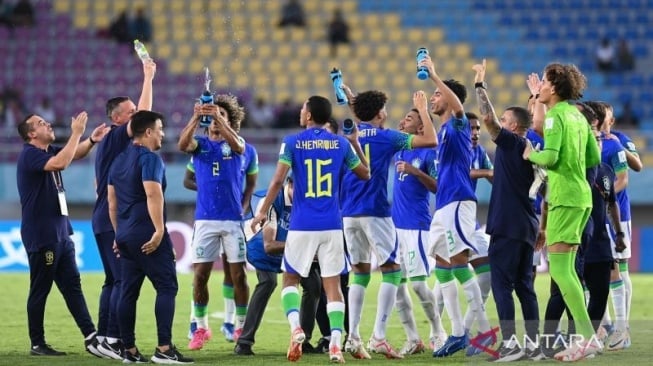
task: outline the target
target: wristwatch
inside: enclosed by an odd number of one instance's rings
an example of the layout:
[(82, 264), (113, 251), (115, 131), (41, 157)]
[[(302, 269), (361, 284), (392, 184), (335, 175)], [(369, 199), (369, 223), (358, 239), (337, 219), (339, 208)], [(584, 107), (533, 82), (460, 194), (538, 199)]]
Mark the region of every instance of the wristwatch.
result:
[(474, 88), (481, 88), (487, 90), (487, 83), (484, 81), (480, 82), (476, 82), (474, 86), (476, 87)]

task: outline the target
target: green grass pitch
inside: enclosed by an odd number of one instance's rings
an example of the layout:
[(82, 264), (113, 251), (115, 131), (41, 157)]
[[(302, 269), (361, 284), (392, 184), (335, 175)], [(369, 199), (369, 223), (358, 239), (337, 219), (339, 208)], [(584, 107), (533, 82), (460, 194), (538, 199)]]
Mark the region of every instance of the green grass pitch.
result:
[[(0, 365), (101, 365), (118, 364), (119, 361), (97, 359), (83, 350), (83, 340), (57, 289), (53, 287), (46, 309), (46, 340), (57, 349), (68, 352), (64, 357), (41, 357), (29, 356), (29, 341), (27, 332), (26, 301), (29, 284), (28, 273), (2, 273), (0, 277), (3, 293), (0, 297)], [(210, 282), (211, 299), (209, 309), (212, 315), (210, 322), (215, 336), (202, 351), (187, 351), (187, 336), (190, 305), (190, 275), (180, 275), (176, 314), (173, 330), (173, 340), (184, 354), (195, 358), (197, 365), (273, 365), (286, 363), (285, 354), (290, 334), (289, 327), (281, 309), (279, 290), (273, 295), (258, 333), (253, 357), (236, 356), (232, 353), (234, 344), (226, 342), (218, 330), (223, 320), (215, 315), (223, 310), (221, 291), (221, 272), (214, 272)], [(632, 347), (624, 351), (608, 352), (584, 363), (594, 365), (653, 365), (653, 309), (650, 305), (653, 301), (653, 275), (632, 275), (634, 292), (631, 320)], [(139, 349), (149, 359), (154, 349), (157, 338), (153, 312), (154, 302), (154, 291), (146, 280), (138, 305), (136, 336)], [(435, 364), (460, 365), (486, 364), (486, 355), (480, 355), (467, 359), (462, 352), (446, 359), (433, 359), (430, 352), (418, 355), (410, 356), (403, 360), (387, 360), (379, 355), (372, 355), (373, 360), (356, 360), (345, 354), (346, 363), (371, 365), (384, 364), (427, 365)], [(366, 296), (361, 330), (363, 337), (369, 337), (373, 326), (376, 298), (380, 274), (374, 273)], [(98, 298), (103, 276), (97, 273), (84, 273), (81, 280), (92, 317), (97, 320)], [(388, 330), (388, 338), (395, 347), (400, 348), (405, 338), (397, 313), (393, 313)], [(543, 314), (550, 278), (546, 275), (539, 275), (536, 284), (541, 314)], [(428, 324), (418, 303), (414, 297), (414, 311), (423, 339), (428, 339)], [(305, 355), (297, 364), (308, 365), (323, 365), (328, 363), (327, 355)], [(498, 325), (494, 304), (491, 296), (486, 307), (493, 326)], [(251, 292), (255, 286), (256, 278), (254, 272), (248, 272)], [(317, 326), (312, 343), (319, 338)], [(449, 330), (449, 322), (445, 314), (444, 325)], [(531, 364), (532, 360), (512, 364)], [(542, 362), (551, 364), (557, 361), (548, 360)], [(520, 310), (517, 304), (517, 313), (519, 318)]]

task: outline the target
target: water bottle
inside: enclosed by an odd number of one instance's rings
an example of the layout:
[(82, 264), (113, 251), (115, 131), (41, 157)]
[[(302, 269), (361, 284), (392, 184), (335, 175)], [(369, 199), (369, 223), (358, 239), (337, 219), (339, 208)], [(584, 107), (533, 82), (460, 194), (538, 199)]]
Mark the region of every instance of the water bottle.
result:
[(138, 40), (136, 40), (138, 39), (134, 40), (134, 48), (138, 56), (141, 60), (143, 62), (144, 62), (151, 59), (147, 50), (144, 44)]
[[(210, 84), (211, 80), (209, 71), (208, 67), (205, 67), (205, 79), (204, 84), (205, 90), (200, 96), (199, 100), (201, 104), (210, 104), (214, 103), (213, 95), (210, 90)], [(200, 118), (200, 126), (205, 128), (209, 126), (212, 122), (212, 117), (203, 114)]]
[(343, 83), (342, 80), (342, 74), (340, 70), (334, 67), (330, 74), (333, 83), (337, 104), (343, 105), (348, 103), (348, 99), (345, 92), (341, 87)]
[(343, 121), (343, 133), (344, 135), (348, 135), (352, 134), (355, 128), (354, 122), (352, 121), (353, 120), (348, 118)]
[[(421, 80), (425, 80), (429, 77), (429, 73), (427, 68), (422, 66), (418, 66), (417, 69), (417, 78)], [(417, 64), (419, 64), (425, 57), (429, 55), (429, 53), (427, 49), (423, 47), (422, 47), (417, 50), (416, 58)]]

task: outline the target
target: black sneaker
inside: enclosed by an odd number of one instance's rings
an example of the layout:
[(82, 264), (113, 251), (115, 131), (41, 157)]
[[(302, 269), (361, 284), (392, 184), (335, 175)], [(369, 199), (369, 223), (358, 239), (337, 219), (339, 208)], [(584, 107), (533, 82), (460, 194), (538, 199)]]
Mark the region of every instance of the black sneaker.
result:
[(185, 357), (178, 351), (174, 345), (171, 345), (167, 351), (163, 352), (156, 348), (151, 360), (153, 363), (164, 364), (193, 364), (194, 360), (191, 358)]
[(136, 352), (137, 353), (133, 354), (126, 349), (123, 349), (122, 357), (123, 363), (149, 363), (149, 361), (140, 353), (138, 349), (136, 349)]
[(57, 351), (47, 344), (43, 344), (43, 345), (32, 346), (30, 350), (30, 354), (36, 356), (62, 356), (66, 355), (66, 352)]
[(117, 360), (121, 360), (124, 358), (122, 357), (124, 348), (122, 343), (119, 339), (116, 343), (109, 343), (106, 339), (101, 343), (99, 344), (97, 350), (104, 358), (108, 358)]
[(98, 357), (99, 358), (107, 358), (98, 350), (99, 342), (94, 332), (90, 339), (85, 339), (84, 342), (86, 351), (94, 356)]
[(318, 341), (315, 347), (315, 352), (318, 353), (328, 353), (329, 351), (330, 344), (330, 340), (324, 337), (323, 337), (318, 340)]
[(252, 349), (251, 345), (242, 343), (237, 343), (235, 347), (234, 348), (234, 354), (244, 356), (253, 356), (255, 355)]
[(508, 348), (502, 345), (497, 351), (498, 353), (498, 357), (492, 357), (487, 360), (493, 362), (510, 362), (520, 360), (525, 354), (520, 347), (516, 347)]
[(311, 343), (307, 341), (303, 343), (302, 344), (302, 353), (307, 354), (311, 354), (316, 353), (315, 348), (310, 344)]
[(545, 354), (540, 347), (534, 347), (534, 349), (530, 349), (526, 348), (525, 353), (525, 354), (522, 358), (522, 360), (528, 360), (537, 361), (544, 360), (548, 358)]

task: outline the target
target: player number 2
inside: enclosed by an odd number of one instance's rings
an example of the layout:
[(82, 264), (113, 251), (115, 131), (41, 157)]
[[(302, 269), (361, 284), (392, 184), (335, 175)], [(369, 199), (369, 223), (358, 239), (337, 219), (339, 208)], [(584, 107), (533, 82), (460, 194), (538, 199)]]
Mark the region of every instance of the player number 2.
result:
[(218, 163), (217, 161), (213, 163), (212, 172), (213, 176), (215, 176), (219, 175), (219, 161)]
[(331, 197), (332, 195), (332, 173), (322, 174), (322, 167), (332, 164), (332, 159), (323, 160), (319, 159), (314, 160), (310, 159), (303, 160), (307, 170), (307, 190), (304, 196), (308, 198)]

